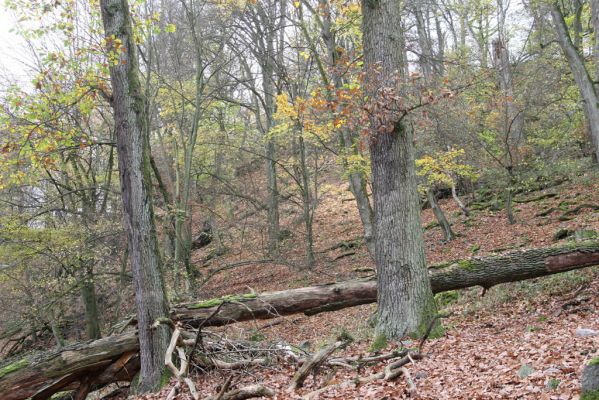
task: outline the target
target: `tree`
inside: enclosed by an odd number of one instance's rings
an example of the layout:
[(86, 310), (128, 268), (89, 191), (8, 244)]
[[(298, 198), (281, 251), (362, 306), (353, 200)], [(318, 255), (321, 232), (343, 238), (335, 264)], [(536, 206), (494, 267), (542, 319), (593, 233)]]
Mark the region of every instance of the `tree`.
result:
[(584, 59), (569, 33), (562, 11), (557, 4), (551, 4), (551, 14), (555, 27), (558, 41), (567, 60), (583, 101), (583, 106), (588, 125), (595, 154), (595, 162), (599, 161), (599, 97), (595, 88), (594, 83), (585, 64)]
[(164, 368), (164, 355), (168, 345), (170, 333), (169, 328), (164, 325), (153, 326), (159, 318), (168, 317), (168, 305), (161, 273), (160, 260), (154, 224), (150, 183), (149, 144), (146, 132), (145, 106), (140, 81), (135, 40), (133, 36), (128, 0), (101, 0), (100, 4), (108, 49), (112, 87), (112, 98), (119, 164), (121, 190), (126, 234), (127, 234), (135, 293), (139, 334), (141, 368), (137, 390), (144, 393), (159, 388)]
[(403, 120), (406, 114), (399, 94), (402, 78), (399, 74), (403, 64), (402, 50), (395, 39), (401, 37), (400, 4), (392, 0), (362, 0), (363, 17), (364, 67), (366, 75), (365, 92), (369, 96), (370, 130), (369, 144), (371, 160), (374, 206), (375, 258), (378, 274), (378, 311), (377, 332), (391, 338), (400, 338), (406, 334), (423, 332), (437, 312), (425, 264), (423, 236), (420, 220), (420, 209), (414, 160), (413, 129)]

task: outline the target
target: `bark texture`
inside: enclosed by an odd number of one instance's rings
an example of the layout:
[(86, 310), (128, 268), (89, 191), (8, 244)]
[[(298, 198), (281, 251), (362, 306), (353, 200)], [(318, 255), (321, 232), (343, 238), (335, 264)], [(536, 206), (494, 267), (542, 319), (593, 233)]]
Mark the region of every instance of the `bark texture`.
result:
[(169, 341), (169, 328), (163, 325), (153, 330), (152, 325), (159, 318), (168, 316), (168, 307), (163, 284), (151, 200), (150, 171), (148, 145), (148, 139), (145, 134), (144, 98), (138, 75), (138, 62), (127, 0), (101, 0), (100, 4), (105, 32), (110, 47), (109, 52), (116, 62), (111, 62), (110, 73), (112, 83), (114, 116), (125, 227), (129, 246), (138, 321), (141, 364), (140, 379), (136, 390), (144, 392), (158, 389), (164, 368), (163, 357)]
[[(137, 335), (133, 332), (109, 337), (92, 342), (68, 347), (58, 351), (25, 358), (0, 367), (0, 398), (4, 400), (21, 400), (31, 397), (39, 399), (44, 398), (40, 393), (47, 395), (70, 388), (75, 388), (84, 377), (91, 377), (92, 387), (118, 380), (131, 380), (139, 367), (133, 354), (139, 350)], [(213, 302), (203, 302), (177, 306), (172, 310), (171, 318), (193, 325), (216, 326), (257, 318), (268, 319), (302, 312), (309, 315), (377, 302), (377, 281), (373, 280), (350, 281), (261, 294), (250, 298), (240, 296), (223, 305), (217, 317), (205, 321), (219, 305)], [(475, 286), (491, 287), (501, 283), (523, 280), (591, 266), (599, 264), (599, 242), (592, 241), (573, 245), (517, 251), (502, 255), (476, 258), (433, 266), (428, 269), (432, 288), (435, 293)]]
[[(390, 113), (382, 109), (374, 108), (371, 119), (370, 146), (374, 208), (375, 261), (378, 273), (378, 312), (377, 331), (390, 338), (399, 338), (409, 333), (422, 331), (437, 312), (426, 270), (423, 235), (420, 220), (420, 209), (414, 161), (413, 131), (400, 118), (401, 110), (397, 109)], [(373, 104), (377, 102), (390, 102), (390, 108), (397, 108), (399, 103), (390, 96), (381, 94), (390, 92), (397, 96), (400, 92), (400, 71), (403, 65), (403, 54), (398, 40), (402, 35), (401, 26), (400, 3), (392, 0), (362, 0), (363, 18), (364, 66), (367, 75), (366, 92)]]
[(551, 4), (551, 14), (556, 30), (558, 41), (567, 60), (582, 98), (584, 110), (588, 123), (596, 161), (599, 161), (599, 98), (592, 79), (585, 65), (584, 59), (571, 39), (563, 14), (557, 4)]

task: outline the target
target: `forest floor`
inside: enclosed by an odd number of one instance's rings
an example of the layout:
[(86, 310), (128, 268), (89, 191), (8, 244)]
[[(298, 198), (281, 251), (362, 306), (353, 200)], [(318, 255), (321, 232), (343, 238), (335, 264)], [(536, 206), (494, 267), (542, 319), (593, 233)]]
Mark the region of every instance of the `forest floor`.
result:
[[(321, 394), (320, 399), (577, 399), (579, 395), (579, 377), (585, 362), (599, 355), (599, 336), (584, 337), (575, 332), (579, 328), (599, 330), (599, 267), (534, 280), (500, 285), (488, 290), (483, 297), (480, 287), (438, 296), (444, 310), (453, 312), (451, 316), (443, 320), (444, 336), (426, 341), (423, 351), (424, 358), (407, 365), (417, 390), (410, 395), (405, 377), (401, 376), (392, 381), (377, 380), (366, 384), (333, 388)], [(350, 244), (361, 237), (361, 226), (351, 195), (343, 185), (327, 185), (320, 200), (314, 226), (317, 262), (311, 269), (303, 268), (303, 225), (298, 214), (291, 213), (291, 206), (283, 211), (283, 225), (290, 228), (291, 236), (283, 241), (281, 252), (284, 256), (284, 265), (263, 262), (264, 233), (258, 230), (259, 216), (238, 228), (226, 255), (205, 263), (206, 255), (215, 249), (211, 246), (194, 252), (194, 262), (205, 276), (215, 269), (231, 266), (215, 276), (200, 289), (203, 298), (227, 294), (279, 290), (360, 277), (365, 267), (374, 267), (364, 246), (332, 248), (341, 243)], [(517, 223), (510, 226), (503, 211), (473, 211), (469, 217), (464, 217), (450, 198), (439, 201), (459, 237), (445, 244), (439, 227), (425, 229), (427, 259), (429, 264), (523, 248), (551, 246), (558, 241), (553, 237), (561, 228), (573, 231), (583, 229), (599, 231), (599, 211), (588, 208), (567, 214), (583, 204), (599, 204), (599, 181), (568, 183), (538, 192), (516, 196), (518, 200), (532, 199), (547, 193), (556, 193), (539, 201), (515, 203)], [(230, 337), (244, 337), (267, 342), (280, 342), (308, 346), (312, 353), (347, 332), (355, 339), (350, 345), (336, 353), (335, 357), (368, 356), (373, 342), (373, 330), (367, 323), (376, 306), (367, 305), (309, 317), (301, 315), (283, 317), (276, 320), (246, 322), (219, 329), (220, 333)], [(374, 363), (358, 370), (323, 366), (315, 378), (309, 376), (302, 389), (292, 393), (286, 389), (297, 368), (293, 362), (280, 361), (269, 366), (237, 371), (213, 371), (192, 376), (203, 398), (217, 394), (229, 375), (233, 373), (232, 388), (260, 382), (274, 390), (276, 399), (294, 399), (325, 386), (384, 371), (385, 362)], [(138, 399), (165, 399), (172, 383), (161, 392)], [(423, 226), (430, 226), (434, 219), (428, 208), (422, 213)], [(254, 260), (262, 262), (235, 268), (235, 262)], [(402, 343), (388, 343), (382, 353), (409, 343)], [(176, 399), (192, 399), (185, 390)], [(556, 209), (544, 216), (537, 215), (552, 208)]]

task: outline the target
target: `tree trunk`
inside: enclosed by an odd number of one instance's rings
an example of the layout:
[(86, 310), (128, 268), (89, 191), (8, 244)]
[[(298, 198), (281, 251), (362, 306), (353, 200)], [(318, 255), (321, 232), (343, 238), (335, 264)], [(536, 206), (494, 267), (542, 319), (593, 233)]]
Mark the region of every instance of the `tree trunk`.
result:
[(599, 99), (595, 90), (594, 84), (585, 65), (584, 60), (573, 43), (568, 31), (562, 12), (556, 4), (551, 4), (551, 15), (556, 28), (558, 41), (563, 51), (568, 62), (576, 83), (579, 89), (583, 102), (585, 114), (588, 122), (596, 160), (599, 160)]
[(427, 198), (434, 214), (438, 222), (444, 233), (445, 241), (451, 241), (455, 236), (451, 228), (451, 226), (447, 220), (442, 210), (439, 206), (435, 195), (433, 190), (429, 188), (427, 191)]
[(510, 63), (509, 54), (506, 43), (500, 38), (493, 41), (493, 58), (498, 79), (499, 87), (502, 93), (505, 118), (504, 119), (504, 134), (506, 135), (508, 144), (511, 148), (517, 146), (523, 140), (523, 114), (518, 110), (514, 101), (514, 93), (512, 67)]
[[(389, 338), (398, 339), (406, 334), (423, 332), (436, 313), (436, 308), (426, 271), (423, 236), (420, 220), (420, 209), (414, 161), (413, 131), (395, 114), (402, 114), (397, 110), (392, 115), (371, 117), (370, 147), (374, 206), (375, 261), (378, 273), (378, 320), (377, 331)], [(364, 67), (367, 74), (366, 92), (373, 104), (379, 100), (387, 102), (388, 98), (379, 99), (379, 88), (393, 91), (397, 96), (401, 78), (399, 74), (403, 66), (402, 50), (395, 39), (402, 35), (400, 5), (394, 0), (362, 0), (363, 17)], [(392, 107), (398, 107), (396, 102)]]
[[(112, 336), (89, 343), (70, 346), (58, 352), (53, 352), (32, 356), (0, 366), (0, 398), (4, 400), (22, 400), (34, 396), (45, 388), (48, 395), (59, 391), (77, 387), (75, 383), (85, 377), (92, 377), (93, 384), (106, 383), (117, 380), (116, 373), (126, 374), (118, 380), (131, 380), (139, 366), (135, 366), (133, 354), (139, 347), (136, 333), (130, 333)], [(377, 282), (373, 280), (350, 281), (235, 298), (223, 306), (217, 316), (206, 321), (218, 306), (214, 300), (177, 306), (171, 312), (171, 318), (195, 326), (219, 326), (247, 320), (275, 318), (302, 312), (309, 315), (377, 302)], [(591, 241), (574, 245), (570, 244), (555, 247), (521, 250), (496, 256), (480, 257), (432, 266), (428, 269), (433, 293), (465, 288), (478, 285), (488, 289), (497, 284), (534, 278), (591, 266), (599, 265), (599, 241)], [(113, 366), (111, 370), (114, 374), (111, 381), (105, 370), (108, 365)]]
[[(138, 74), (138, 64), (127, 0), (101, 0), (100, 4), (105, 32), (109, 42), (109, 50), (117, 59), (116, 65), (111, 62), (110, 73), (112, 83), (114, 116), (125, 227), (128, 240), (136, 302), (140, 348), (141, 368), (137, 389), (141, 392), (148, 392), (159, 388), (164, 368), (164, 356), (170, 337), (169, 327), (163, 325), (153, 329), (154, 322), (159, 318), (168, 316), (168, 306), (163, 283), (152, 209), (151, 194), (148, 138), (145, 134), (144, 100)], [(119, 39), (123, 50), (118, 46), (116, 41), (109, 38)]]
[(275, 139), (271, 136), (271, 130), (274, 126), (274, 115), (276, 110), (275, 95), (275, 75), (273, 59), (275, 51), (274, 43), (276, 39), (276, 31), (269, 29), (266, 37), (267, 45), (265, 58), (262, 62), (262, 73), (266, 120), (265, 162), (267, 182), (267, 208), (268, 230), (268, 253), (273, 256), (277, 256), (279, 249), (280, 220), (279, 213), (279, 199), (276, 164), (276, 148)]
[[(342, 160), (344, 169), (348, 174), (349, 187), (355, 199), (364, 232), (364, 239), (371, 256), (374, 257), (373, 220), (374, 216), (367, 190), (367, 177), (365, 171), (352, 168), (347, 161), (347, 157), (351, 155), (356, 156), (360, 155), (356, 135), (351, 132), (347, 127), (342, 127), (339, 132), (339, 136), (342, 153)], [(332, 71), (332, 78), (333, 84), (336, 89), (343, 89), (343, 78), (341, 74), (338, 70), (339, 53), (338, 44), (331, 29), (331, 12), (328, 0), (319, 0), (320, 7), (323, 11), (322, 36), (328, 55), (330, 68)], [(329, 78), (323, 73), (322, 79), (328, 87), (329, 85)], [(328, 95), (330, 101), (333, 101), (333, 95), (329, 90)], [(341, 105), (337, 111), (341, 113)]]
[(309, 179), (309, 172), (306, 157), (306, 147), (303, 128), (299, 125), (298, 130), (299, 163), (300, 167), (302, 200), (303, 216), (306, 232), (306, 246), (305, 261), (308, 268), (312, 268), (315, 261), (313, 246), (313, 230), (314, 200), (311, 191)]
[(81, 260), (81, 266), (84, 274), (82, 278), (81, 288), (80, 290), (85, 309), (86, 331), (87, 339), (94, 340), (101, 338), (101, 332), (99, 324), (99, 318), (97, 306), (97, 300), (95, 286), (95, 280), (93, 270), (93, 263), (89, 260)]
[(599, 83), (599, 0), (590, 0), (589, 2), (591, 10), (591, 22), (593, 26), (594, 36), (593, 56), (595, 68), (595, 87), (596, 93), (599, 89), (598, 87)]

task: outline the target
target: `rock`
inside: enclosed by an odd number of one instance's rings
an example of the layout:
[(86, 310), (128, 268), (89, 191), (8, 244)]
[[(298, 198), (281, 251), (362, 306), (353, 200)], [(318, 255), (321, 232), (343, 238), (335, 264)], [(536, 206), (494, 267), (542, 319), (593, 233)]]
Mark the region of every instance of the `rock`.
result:
[(575, 332), (576, 336), (583, 337), (590, 337), (597, 336), (599, 335), (599, 331), (597, 331), (592, 329), (582, 328), (577, 328)]
[(427, 377), (427, 373), (423, 371), (418, 371), (414, 376), (415, 379), (423, 379)]
[(568, 237), (572, 235), (574, 232), (570, 230), (565, 228), (562, 228), (555, 232), (555, 233), (553, 237), (554, 240), (557, 241)]
[(594, 394), (599, 395), (599, 357), (598, 357), (591, 360), (589, 364), (584, 368), (582, 375), (581, 381), (583, 397), (584, 400), (586, 393), (588, 398), (595, 398), (590, 396), (590, 394)]
[(518, 372), (518, 376), (523, 379), (530, 375), (534, 373), (535, 371), (533, 367), (527, 364), (523, 364), (519, 370)]

